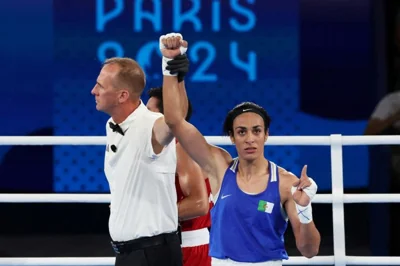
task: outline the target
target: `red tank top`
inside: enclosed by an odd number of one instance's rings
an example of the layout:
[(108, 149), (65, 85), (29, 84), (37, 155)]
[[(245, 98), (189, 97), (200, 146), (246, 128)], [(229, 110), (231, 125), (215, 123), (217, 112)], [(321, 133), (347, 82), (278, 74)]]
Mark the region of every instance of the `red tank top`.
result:
[[(211, 226), (211, 218), (210, 211), (213, 206), (213, 203), (211, 199), (211, 189), (210, 184), (208, 178), (205, 180), (207, 191), (208, 196), (209, 194), (209, 210), (207, 214), (203, 216), (197, 217), (193, 219), (189, 220), (182, 221), (180, 222), (182, 231), (187, 231), (196, 230), (198, 229), (207, 228)], [(179, 183), (179, 179), (177, 174), (176, 173), (175, 182), (178, 202), (184, 199), (185, 196), (184, 196)]]

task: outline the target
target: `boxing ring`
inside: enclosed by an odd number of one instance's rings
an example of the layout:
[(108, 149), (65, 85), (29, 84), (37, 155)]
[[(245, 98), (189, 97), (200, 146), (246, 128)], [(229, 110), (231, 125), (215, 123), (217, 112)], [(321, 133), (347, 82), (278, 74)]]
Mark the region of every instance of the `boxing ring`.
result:
[[(334, 265), (338, 266), (351, 265), (400, 265), (400, 257), (384, 257), (346, 256), (345, 242), (344, 203), (395, 203), (400, 202), (400, 194), (344, 194), (343, 185), (343, 146), (366, 145), (400, 145), (400, 136), (344, 136), (335, 134), (328, 136), (272, 136), (268, 138), (267, 145), (330, 146), (332, 194), (324, 194), (316, 195), (313, 202), (319, 204), (332, 203), (333, 227), (333, 256), (317, 256), (311, 259), (298, 256), (290, 257), (288, 261), (284, 261), (284, 265)], [(15, 203), (110, 203), (110, 196), (106, 194), (60, 194), (0, 194), (0, 202)], [(32, 258), (28, 257), (18, 258), (0, 258), (0, 266), (21, 265), (43, 266), (48, 265), (90, 265), (94, 266), (107, 265), (114, 265), (115, 257), (82, 257)], [(105, 145), (106, 137), (81, 137), (59, 136), (28, 137), (10, 136), (1, 136), (0, 145)], [(208, 136), (207, 140), (210, 144), (219, 145), (232, 145), (228, 137)]]

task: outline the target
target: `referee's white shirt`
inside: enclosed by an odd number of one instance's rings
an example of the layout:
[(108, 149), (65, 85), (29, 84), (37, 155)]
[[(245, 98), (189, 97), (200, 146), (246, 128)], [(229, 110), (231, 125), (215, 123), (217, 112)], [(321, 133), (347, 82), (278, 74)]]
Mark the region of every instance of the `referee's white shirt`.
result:
[[(177, 198), (175, 188), (176, 154), (175, 139), (157, 155), (153, 152), (151, 140), (154, 122), (163, 115), (149, 111), (142, 101), (140, 105), (123, 123), (119, 124), (125, 133), (124, 137), (117, 132), (113, 132), (108, 123), (114, 121), (110, 118), (106, 123), (107, 143), (105, 155), (104, 170), (110, 187), (111, 197), (111, 202), (109, 224), (110, 237), (115, 241), (126, 241), (146, 236), (151, 236), (163, 233), (176, 231), (178, 226)], [(113, 144), (116, 148), (115, 152), (110, 148)]]

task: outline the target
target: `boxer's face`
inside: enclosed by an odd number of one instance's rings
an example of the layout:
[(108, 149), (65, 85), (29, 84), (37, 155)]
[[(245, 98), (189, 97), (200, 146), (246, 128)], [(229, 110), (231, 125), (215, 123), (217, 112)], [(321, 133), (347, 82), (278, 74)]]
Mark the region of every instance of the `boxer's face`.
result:
[(268, 133), (269, 132), (265, 133), (265, 127), (263, 118), (259, 115), (255, 113), (251, 112), (247, 112), (240, 115), (235, 118), (233, 122), (233, 136), (231, 136), (231, 140), (235, 145), (239, 156), (246, 160), (253, 160), (264, 154), (264, 145), (268, 137)]
[(119, 69), (119, 66), (115, 64), (111, 64), (109, 65), (105, 65), (102, 69), (98, 77), (95, 85), (91, 92), (95, 97), (96, 104), (96, 108), (98, 111), (102, 111), (109, 114), (112, 113), (113, 109), (118, 105), (121, 92), (113, 86), (113, 81), (118, 73)]
[(160, 112), (160, 109), (158, 107), (160, 100), (155, 97), (150, 97), (148, 101), (147, 102), (146, 106), (150, 111), (155, 112)]

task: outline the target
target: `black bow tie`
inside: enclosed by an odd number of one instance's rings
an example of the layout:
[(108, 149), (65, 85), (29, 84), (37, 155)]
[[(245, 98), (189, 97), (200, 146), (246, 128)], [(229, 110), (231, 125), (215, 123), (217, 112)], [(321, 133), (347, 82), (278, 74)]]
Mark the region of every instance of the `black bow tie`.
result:
[(124, 136), (124, 133), (121, 127), (117, 124), (115, 124), (111, 122), (109, 122), (109, 124), (110, 128), (114, 131), (112, 132), (117, 132)]

